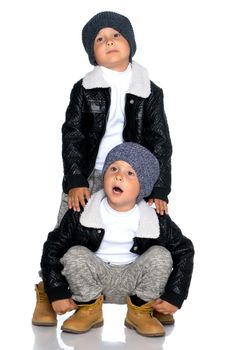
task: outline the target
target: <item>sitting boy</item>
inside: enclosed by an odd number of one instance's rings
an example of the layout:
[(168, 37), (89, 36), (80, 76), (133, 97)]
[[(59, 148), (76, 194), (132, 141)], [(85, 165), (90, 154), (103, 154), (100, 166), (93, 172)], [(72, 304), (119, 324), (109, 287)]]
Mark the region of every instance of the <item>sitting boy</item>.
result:
[[(38, 298), (32, 321), (33, 325), (56, 325), (56, 314), (60, 315), (75, 309), (75, 313), (63, 322), (62, 330), (66, 332), (82, 333), (103, 325), (102, 303), (106, 302), (120, 304), (127, 303), (128, 309), (124, 324), (128, 327), (134, 329), (143, 336), (162, 336), (166, 333), (163, 324), (172, 323), (173, 319), (172, 315), (181, 307), (183, 302), (187, 297), (193, 269), (193, 259), (194, 251), (192, 242), (182, 234), (180, 230), (168, 215), (158, 215), (154, 208), (147, 205), (143, 198), (149, 196), (159, 175), (159, 164), (154, 155), (141, 145), (130, 142), (125, 142), (113, 148), (106, 157), (102, 173), (104, 189), (93, 194), (82, 212), (68, 210), (59, 226), (50, 232), (44, 245), (41, 263), (43, 281), (36, 288)], [(43, 308), (47, 315), (40, 312)]]

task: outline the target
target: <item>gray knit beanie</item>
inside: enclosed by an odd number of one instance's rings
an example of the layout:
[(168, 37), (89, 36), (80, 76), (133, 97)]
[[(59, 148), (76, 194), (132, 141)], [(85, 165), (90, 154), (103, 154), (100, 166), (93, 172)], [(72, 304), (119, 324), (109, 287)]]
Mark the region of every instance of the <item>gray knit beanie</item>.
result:
[(104, 11), (106, 12), (101, 12), (97, 14), (88, 21), (84, 27), (82, 31), (82, 41), (85, 49), (89, 57), (89, 60), (92, 65), (97, 65), (94, 55), (93, 47), (95, 38), (99, 31), (103, 28), (109, 27), (114, 29), (121, 33), (128, 42), (130, 47), (130, 63), (132, 60), (132, 58), (136, 51), (136, 45), (134, 33), (133, 28), (128, 18), (118, 13), (109, 11)]
[(121, 144), (114, 147), (108, 154), (105, 160), (102, 172), (102, 179), (106, 171), (111, 164), (118, 160), (124, 161), (130, 164), (135, 171), (137, 175), (140, 185), (140, 192), (137, 198), (137, 202), (151, 194), (153, 187), (157, 180), (159, 176), (159, 163), (156, 157), (148, 150), (144, 147), (136, 143), (130, 142), (125, 142)]

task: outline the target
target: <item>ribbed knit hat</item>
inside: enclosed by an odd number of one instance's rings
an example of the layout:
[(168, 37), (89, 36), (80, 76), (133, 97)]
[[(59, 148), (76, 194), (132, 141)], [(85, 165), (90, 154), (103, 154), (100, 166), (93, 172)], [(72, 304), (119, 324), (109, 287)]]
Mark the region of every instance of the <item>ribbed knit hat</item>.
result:
[(114, 29), (121, 33), (128, 42), (130, 47), (130, 63), (132, 60), (132, 58), (136, 51), (136, 45), (134, 33), (133, 28), (128, 18), (122, 15), (115, 12), (108, 11), (104, 11), (97, 14), (88, 21), (84, 27), (82, 31), (82, 41), (85, 49), (88, 55), (90, 63), (93, 65), (97, 65), (95, 60), (93, 47), (96, 36), (101, 29), (109, 27)]
[(118, 160), (121, 160), (129, 163), (136, 173), (140, 184), (140, 192), (137, 198), (137, 202), (151, 194), (153, 187), (157, 180), (159, 176), (159, 163), (156, 157), (148, 150), (144, 147), (136, 143), (130, 142), (125, 142), (121, 144), (114, 147), (108, 154), (105, 160), (102, 172), (103, 179), (106, 171), (111, 164)]

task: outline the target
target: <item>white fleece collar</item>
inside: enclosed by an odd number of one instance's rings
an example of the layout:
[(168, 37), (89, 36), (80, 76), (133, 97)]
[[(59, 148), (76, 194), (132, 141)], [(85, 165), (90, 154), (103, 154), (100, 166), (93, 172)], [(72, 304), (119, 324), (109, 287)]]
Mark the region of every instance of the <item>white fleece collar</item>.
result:
[[(152, 207), (148, 206), (144, 200), (141, 200), (138, 204), (140, 215), (140, 220), (138, 230), (135, 237), (146, 238), (151, 238), (155, 239), (159, 236), (160, 232), (158, 217), (155, 211)], [(86, 227), (98, 229), (98, 228), (103, 229), (104, 225), (102, 221), (99, 208), (100, 208), (100, 204), (101, 200), (105, 197), (105, 193), (102, 189), (91, 196), (82, 214), (81, 213), (80, 221), (81, 225)]]
[[(151, 91), (150, 82), (149, 76), (147, 71), (144, 67), (137, 63), (133, 61), (132, 64), (132, 77), (129, 88), (127, 93), (144, 98), (146, 98), (150, 95)], [(110, 88), (109, 84), (104, 80), (103, 73), (100, 66), (95, 66), (93, 70), (88, 73), (84, 76), (82, 84), (85, 89), (102, 88)]]

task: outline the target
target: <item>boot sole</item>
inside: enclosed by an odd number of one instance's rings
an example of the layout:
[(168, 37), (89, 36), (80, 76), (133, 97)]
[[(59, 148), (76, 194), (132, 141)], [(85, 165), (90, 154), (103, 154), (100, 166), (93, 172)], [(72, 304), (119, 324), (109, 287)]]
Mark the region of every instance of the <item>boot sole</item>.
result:
[(160, 320), (160, 316), (159, 318), (156, 314), (153, 314), (153, 317), (157, 319), (162, 325), (174, 325), (175, 321), (174, 317), (173, 319), (169, 321), (170, 320)]
[(125, 320), (125, 323), (124, 323), (126, 327), (130, 329), (134, 329), (137, 333), (143, 336), (152, 337), (161, 337), (165, 335), (165, 332), (157, 333), (148, 333), (150, 334), (140, 332), (135, 325), (130, 322), (127, 320)]
[(37, 326), (39, 326), (52, 327), (57, 325), (57, 322), (52, 323), (38, 322), (32, 321), (32, 325)]
[(76, 330), (68, 328), (62, 326), (61, 329), (63, 331), (69, 333), (80, 334), (85, 333), (92, 329), (93, 328), (95, 328), (102, 327), (104, 323), (105, 322), (102, 321), (98, 322), (90, 326), (88, 329), (80, 331), (81, 330)]
[(162, 325), (169, 325), (167, 326), (171, 325), (174, 325), (175, 321), (161, 321), (157, 318), (160, 322)]

